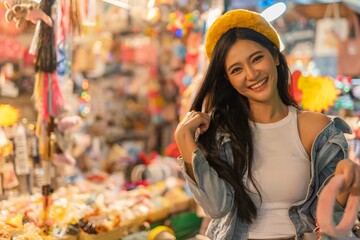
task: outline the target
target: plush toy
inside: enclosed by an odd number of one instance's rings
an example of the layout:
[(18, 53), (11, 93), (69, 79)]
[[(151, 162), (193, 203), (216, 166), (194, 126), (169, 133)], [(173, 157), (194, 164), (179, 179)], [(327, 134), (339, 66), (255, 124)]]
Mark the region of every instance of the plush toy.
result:
[(51, 27), (52, 27), (52, 19), (47, 15), (40, 9), (37, 8), (36, 5), (29, 3), (20, 2), (20, 3), (13, 4), (12, 5), (10, 1), (4, 1), (4, 4), (7, 10), (6, 11), (5, 18), (7, 22), (15, 21), (16, 23), (16, 27), (19, 28), (26, 22), (24, 21), (32, 21), (30, 22), (35, 23), (39, 20), (41, 20)]
[(19, 28), (25, 23), (25, 18), (28, 12), (28, 11), (33, 9), (33, 6), (28, 4), (17, 4), (11, 7), (7, 1), (4, 1), (4, 4), (7, 10), (5, 15), (5, 19), (9, 22), (14, 21), (16, 21), (16, 27)]

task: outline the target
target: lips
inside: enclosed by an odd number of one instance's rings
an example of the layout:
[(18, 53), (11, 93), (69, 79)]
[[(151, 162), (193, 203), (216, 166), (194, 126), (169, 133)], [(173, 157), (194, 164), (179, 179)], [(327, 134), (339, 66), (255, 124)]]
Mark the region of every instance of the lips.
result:
[(266, 83), (267, 79), (268, 78), (261, 80), (254, 84), (248, 87), (251, 89), (254, 90), (260, 87), (264, 84)]

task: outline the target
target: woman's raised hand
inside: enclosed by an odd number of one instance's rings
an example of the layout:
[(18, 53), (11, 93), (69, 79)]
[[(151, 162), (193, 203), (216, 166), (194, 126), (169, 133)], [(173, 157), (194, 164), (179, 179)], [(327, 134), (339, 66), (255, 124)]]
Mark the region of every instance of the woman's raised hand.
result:
[(194, 175), (193, 168), (189, 165), (192, 165), (193, 153), (198, 147), (196, 143), (196, 139), (198, 135), (203, 133), (207, 131), (209, 127), (210, 121), (210, 116), (205, 113), (194, 111), (192, 111), (187, 113), (183, 119), (178, 125), (175, 131), (174, 137), (180, 152), (187, 167), (187, 172), (192, 179), (196, 182)]
[(187, 113), (183, 119), (179, 124), (176, 129), (175, 133), (175, 137), (180, 134), (184, 132), (186, 132), (190, 133), (195, 137), (199, 134), (206, 132), (209, 127), (210, 120), (210, 116), (208, 114), (196, 111), (192, 111)]

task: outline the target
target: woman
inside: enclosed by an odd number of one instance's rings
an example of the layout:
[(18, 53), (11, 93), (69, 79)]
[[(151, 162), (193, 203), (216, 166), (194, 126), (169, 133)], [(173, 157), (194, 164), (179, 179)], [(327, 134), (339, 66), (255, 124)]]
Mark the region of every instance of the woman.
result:
[(316, 228), (315, 217), (317, 194), (332, 175), (343, 174), (345, 178), (344, 189), (336, 196), (335, 216), (340, 218), (350, 192), (359, 195), (360, 168), (347, 158), (347, 143), (342, 132), (350, 132), (349, 127), (339, 118), (331, 119), (322, 114), (301, 111), (288, 92), (289, 71), (285, 58), (279, 51), (280, 41), (274, 28), (262, 17), (257, 13), (245, 10), (233, 10), (218, 18), (207, 32), (205, 47), (210, 63), (202, 84), (189, 112), (179, 124), (175, 132), (175, 138), (182, 156), (178, 158), (184, 175), (197, 202), (212, 219), (206, 234), (211, 239), (302, 239), (307, 232), (311, 232)]

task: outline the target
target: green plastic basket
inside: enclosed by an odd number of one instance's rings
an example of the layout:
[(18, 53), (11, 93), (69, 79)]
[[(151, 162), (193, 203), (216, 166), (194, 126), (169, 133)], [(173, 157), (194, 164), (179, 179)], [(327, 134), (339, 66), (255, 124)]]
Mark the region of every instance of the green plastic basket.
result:
[(199, 233), (200, 227), (201, 227), (202, 219), (197, 216), (195, 212), (185, 212), (172, 216), (170, 219), (170, 227), (174, 230), (177, 240), (185, 240), (191, 238), (195, 236)]

